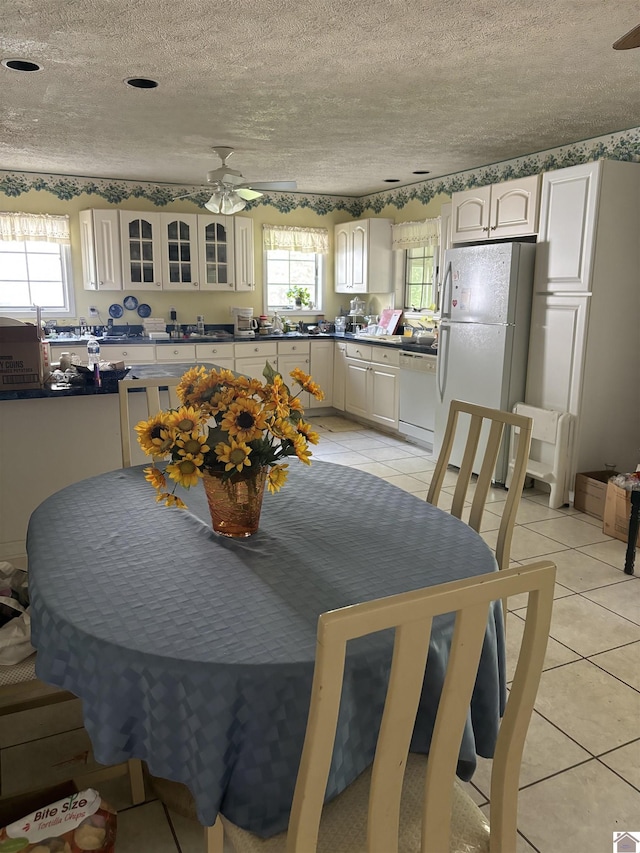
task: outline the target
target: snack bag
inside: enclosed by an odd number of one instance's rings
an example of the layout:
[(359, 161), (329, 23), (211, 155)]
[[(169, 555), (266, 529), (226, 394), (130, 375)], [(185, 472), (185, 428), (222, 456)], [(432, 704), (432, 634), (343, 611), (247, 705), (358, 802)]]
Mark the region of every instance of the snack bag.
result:
[(100, 796), (94, 789), (87, 789), (38, 810), (0, 830), (0, 853), (90, 853), (115, 853), (116, 813)]

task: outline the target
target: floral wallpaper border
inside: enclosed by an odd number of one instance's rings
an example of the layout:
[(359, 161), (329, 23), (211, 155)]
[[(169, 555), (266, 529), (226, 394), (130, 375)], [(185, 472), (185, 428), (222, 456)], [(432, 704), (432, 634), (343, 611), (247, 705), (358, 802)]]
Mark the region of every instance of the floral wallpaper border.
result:
[[(609, 159), (640, 162), (640, 126), (629, 130), (614, 133), (487, 166), (390, 190), (359, 197), (293, 193), (265, 193), (260, 199), (249, 203), (247, 209), (268, 205), (282, 213), (288, 213), (296, 209), (310, 209), (319, 215), (341, 210), (357, 218), (368, 212), (379, 213), (388, 205), (400, 210), (411, 201), (417, 200), (426, 204), (438, 195), (486, 185), (601, 159)], [(126, 180), (116, 180), (8, 171), (0, 171), (0, 192), (13, 198), (32, 190), (49, 192), (62, 200), (69, 200), (82, 194), (95, 195), (115, 205), (129, 198), (144, 198), (161, 207), (171, 203), (176, 195), (194, 191), (193, 202), (202, 207), (210, 195), (210, 190), (195, 186), (183, 187), (171, 184), (140, 183)]]

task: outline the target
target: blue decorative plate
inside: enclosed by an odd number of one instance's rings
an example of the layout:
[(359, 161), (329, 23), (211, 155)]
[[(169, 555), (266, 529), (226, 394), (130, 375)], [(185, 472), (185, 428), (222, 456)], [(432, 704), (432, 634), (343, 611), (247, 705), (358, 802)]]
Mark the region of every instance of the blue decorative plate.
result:
[(129, 310), (135, 310), (138, 306), (138, 300), (135, 296), (129, 295), (124, 298), (123, 303), (125, 308)]
[(138, 306), (137, 314), (141, 317), (146, 318), (151, 316), (151, 307), (147, 304), (143, 303)]
[(110, 316), (115, 319), (122, 317), (124, 312), (122, 307), (120, 304), (114, 303), (109, 307), (108, 312)]

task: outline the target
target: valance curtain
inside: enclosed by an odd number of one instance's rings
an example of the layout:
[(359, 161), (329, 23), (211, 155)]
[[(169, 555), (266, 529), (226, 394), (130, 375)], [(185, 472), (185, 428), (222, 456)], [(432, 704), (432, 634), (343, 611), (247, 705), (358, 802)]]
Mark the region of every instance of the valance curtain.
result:
[(44, 215), (3, 212), (0, 215), (0, 240), (7, 241), (44, 241), (65, 244), (70, 243), (69, 230), (69, 217), (65, 215)]
[(438, 218), (427, 219), (423, 221), (405, 222), (392, 226), (392, 249), (408, 249), (422, 247), (434, 247), (439, 244), (440, 238), (440, 224), (441, 220), (439, 216)]
[(281, 226), (264, 224), (263, 229), (264, 250), (277, 250), (294, 251), (308, 253), (329, 254), (329, 242), (328, 229), (322, 228), (311, 228), (292, 226)]

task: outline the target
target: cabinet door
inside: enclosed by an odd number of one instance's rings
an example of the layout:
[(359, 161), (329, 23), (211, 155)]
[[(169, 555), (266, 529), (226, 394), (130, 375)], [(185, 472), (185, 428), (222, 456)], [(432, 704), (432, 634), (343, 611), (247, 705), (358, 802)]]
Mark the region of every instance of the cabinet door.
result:
[(123, 287), (137, 290), (162, 290), (160, 226), (160, 214), (123, 211), (119, 212), (121, 243), (123, 282)]
[(346, 358), (345, 391), (345, 410), (364, 418), (368, 418), (367, 391), (367, 378), (370, 366), (369, 362)]
[(358, 292), (363, 293), (368, 291), (368, 257), (369, 235), (369, 222), (366, 220), (356, 222), (352, 223), (352, 229), (350, 241), (351, 259), (350, 263), (351, 267), (352, 288), (353, 292)]
[(310, 409), (332, 406), (333, 394), (334, 368), (334, 341), (312, 341), (310, 355), (310, 371), (313, 381), (317, 383), (324, 393), (324, 400), (318, 400), (311, 396), (309, 404)]
[(258, 356), (250, 358), (246, 358), (236, 359), (235, 364), (235, 370), (240, 373), (249, 377), (259, 379), (262, 383), (266, 380), (263, 374), (265, 367), (265, 363), (268, 361), (275, 371), (278, 369), (278, 360), (276, 356), (268, 355), (270, 356)]
[(490, 212), (491, 186), (485, 186), (452, 194), (452, 243), (478, 240), (486, 240), (489, 236)]
[(345, 407), (346, 367), (346, 343), (336, 341), (334, 345), (333, 380), (332, 398), (331, 403), (333, 407), (340, 411), (344, 411)]
[(198, 253), (197, 233), (198, 227), (198, 216), (194, 214), (183, 214), (161, 213), (161, 221), (162, 277), (164, 290), (189, 291), (199, 290)]
[(198, 215), (198, 243), (200, 291), (230, 291), (234, 289), (234, 256), (233, 219), (220, 215)]
[(399, 368), (376, 363), (372, 363), (370, 368), (368, 394), (369, 412), (368, 417), (378, 423), (394, 429), (398, 429), (399, 399)]
[(523, 236), (536, 234), (538, 229), (538, 218), (540, 191), (540, 175), (535, 175), (527, 178), (510, 181), (491, 186), (490, 222), (489, 237), (493, 239)]
[(352, 288), (352, 282), (350, 260), (351, 255), (350, 250), (351, 223), (345, 223), (335, 226), (334, 233), (335, 284), (335, 292), (349, 292)]
[(122, 290), (122, 275), (118, 210), (84, 210), (79, 214), (84, 290)]
[[(299, 368), (309, 375), (310, 371), (310, 356), (308, 351), (297, 354), (278, 355), (277, 361), (278, 371), (281, 375), (285, 383), (290, 388), (292, 395), (297, 395), (300, 390), (300, 386), (293, 381), (290, 375), (291, 371)], [(300, 401), (306, 412), (310, 408), (310, 395), (304, 391), (299, 394)]]
[(253, 222), (252, 218), (234, 216), (234, 255), (235, 267), (234, 278), (236, 291), (251, 291), (255, 289), (254, 239)]
[(594, 239), (599, 183), (600, 163), (591, 163), (544, 174), (542, 186), (540, 219), (534, 281), (534, 292), (588, 292), (591, 288), (591, 274), (594, 249)]

